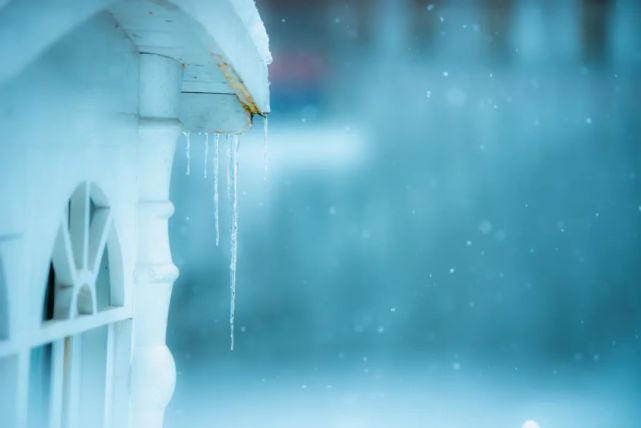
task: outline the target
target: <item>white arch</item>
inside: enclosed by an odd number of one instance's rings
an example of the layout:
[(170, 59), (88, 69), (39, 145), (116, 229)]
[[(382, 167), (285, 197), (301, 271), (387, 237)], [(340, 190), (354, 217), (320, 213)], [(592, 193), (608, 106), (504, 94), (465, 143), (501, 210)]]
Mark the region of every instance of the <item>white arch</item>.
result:
[(47, 294), (53, 292), (53, 319), (72, 319), (78, 314), (92, 314), (98, 312), (97, 297), (97, 287), (98, 271), (103, 256), (107, 255), (109, 259), (109, 298), (111, 306), (124, 306), (124, 274), (122, 270), (122, 257), (115, 224), (112, 220), (111, 208), (106, 196), (98, 186), (89, 182), (83, 182), (74, 189), (61, 211), (62, 215), (52, 252), (51, 262), (54, 268), (56, 279), (53, 290), (49, 290), (50, 284), (45, 283), (41, 294), (43, 303), (47, 305)]

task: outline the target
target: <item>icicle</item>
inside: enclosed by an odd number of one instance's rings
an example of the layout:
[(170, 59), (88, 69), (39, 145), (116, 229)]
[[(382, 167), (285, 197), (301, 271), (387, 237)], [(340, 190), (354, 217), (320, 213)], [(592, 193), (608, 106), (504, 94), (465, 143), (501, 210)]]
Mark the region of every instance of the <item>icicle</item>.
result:
[(232, 210), (230, 248), (231, 246), (230, 271), (230, 316), (229, 320), (230, 324), (230, 348), (233, 352), (234, 346), (234, 326), (235, 310), (236, 288), (237, 245), (238, 231), (238, 175), (239, 155), (238, 151), (239, 145), (239, 139), (237, 135), (234, 135), (232, 140), (233, 144), (230, 161), (232, 169), (232, 197), (231, 202)]
[(190, 145), (191, 145), (190, 140), (190, 133), (188, 132), (183, 132), (184, 137), (185, 135), (186, 141), (185, 153), (186, 155), (186, 175), (188, 176), (190, 175), (191, 163), (191, 155), (190, 150), (191, 152)]
[(232, 136), (229, 134), (226, 135), (227, 149), (226, 175), (226, 185), (227, 197), (230, 202), (231, 200), (231, 173), (232, 153)]
[(217, 133), (215, 136), (215, 141), (213, 165), (214, 187), (214, 206), (215, 224), (216, 242), (216, 246), (219, 246), (220, 233), (219, 228), (219, 192), (218, 187), (219, 165), (219, 146), (220, 134)]
[(264, 180), (267, 181), (268, 169), (269, 166), (268, 161), (268, 117), (265, 116), (263, 120), (264, 140), (263, 154), (264, 170)]
[(204, 155), (204, 164), (203, 175), (206, 180), (207, 177), (208, 162), (209, 142), (209, 134), (207, 131), (205, 134)]

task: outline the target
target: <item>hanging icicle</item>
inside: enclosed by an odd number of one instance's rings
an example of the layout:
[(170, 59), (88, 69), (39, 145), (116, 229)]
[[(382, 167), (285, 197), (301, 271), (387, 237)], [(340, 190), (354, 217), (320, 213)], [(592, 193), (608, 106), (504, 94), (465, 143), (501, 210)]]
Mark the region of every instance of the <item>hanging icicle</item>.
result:
[(239, 149), (239, 140), (238, 135), (234, 135), (232, 140), (233, 146), (231, 150), (231, 156), (230, 161), (232, 169), (232, 197), (231, 202), (232, 210), (230, 248), (231, 252), (230, 263), (230, 316), (229, 320), (230, 324), (230, 348), (233, 352), (234, 346), (234, 328), (235, 310), (236, 288), (237, 247), (238, 229), (238, 183)]
[(263, 152), (264, 174), (264, 181), (267, 181), (268, 169), (269, 166), (268, 161), (268, 118), (266, 115), (263, 119), (264, 142)]
[(209, 150), (209, 133), (207, 132), (205, 133), (204, 154), (204, 164), (203, 175), (206, 180), (207, 177), (208, 164)]
[(185, 149), (186, 161), (186, 170), (185, 174), (188, 176), (190, 175), (191, 163), (191, 150), (190, 133), (188, 132), (183, 132), (184, 137), (185, 135), (186, 143)]
[(214, 213), (216, 241), (216, 245), (218, 248), (220, 239), (219, 216), (219, 191), (218, 187), (219, 165), (219, 146), (220, 134), (216, 133), (215, 135), (213, 167), (214, 187)]
[(232, 135), (228, 134), (226, 136), (227, 155), (226, 170), (226, 185), (227, 197), (230, 202), (231, 200), (231, 173), (232, 153), (232, 149), (233, 139)]

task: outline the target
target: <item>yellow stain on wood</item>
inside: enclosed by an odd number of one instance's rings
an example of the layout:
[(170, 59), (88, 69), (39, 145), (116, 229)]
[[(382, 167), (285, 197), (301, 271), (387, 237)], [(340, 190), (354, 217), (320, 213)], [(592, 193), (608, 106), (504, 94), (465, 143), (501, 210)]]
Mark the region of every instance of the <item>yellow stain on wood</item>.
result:
[(242, 81), (242, 80), (236, 73), (231, 65), (227, 63), (221, 55), (214, 53), (212, 55), (218, 67), (229, 85), (235, 92), (244, 109), (251, 115), (256, 114), (263, 115), (253, 99), (250, 93)]

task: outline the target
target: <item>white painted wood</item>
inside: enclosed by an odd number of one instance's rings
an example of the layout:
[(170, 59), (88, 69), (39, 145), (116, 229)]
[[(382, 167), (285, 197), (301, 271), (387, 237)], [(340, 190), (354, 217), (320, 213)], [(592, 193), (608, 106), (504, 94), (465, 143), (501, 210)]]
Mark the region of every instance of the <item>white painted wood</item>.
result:
[[(61, 4), (55, 1), (18, 1), (14, 0), (3, 6), (2, 14), (0, 14), (0, 52), (8, 52), (16, 56), (6, 63), (0, 72), (0, 81), (10, 78), (21, 71), (23, 67), (40, 54), (53, 42), (68, 32), (73, 26), (97, 12), (108, 4), (109, 0), (91, 0), (76, 2), (68, 2)], [(30, 35), (19, 42), (19, 34)], [(34, 37), (35, 34), (46, 34), (46, 37)], [(22, 49), (15, 49), (17, 44)], [(50, 19), (54, 15), (58, 19)], [(34, 10), (34, 5), (39, 6)], [(28, 15), (32, 19), (27, 19)]]
[(75, 303), (73, 307), (76, 308), (75, 315), (90, 315), (96, 312), (96, 305), (95, 296), (93, 292), (90, 284), (80, 284), (80, 285), (75, 294)]
[(17, 383), (16, 398), (17, 428), (25, 428), (27, 423), (28, 407), (29, 381), (30, 353), (30, 349), (23, 349), (18, 355), (18, 362)]
[(0, 358), (0, 415), (2, 423), (7, 424), (7, 426), (12, 427), (16, 425), (17, 409), (16, 391), (17, 387), (18, 362), (18, 358), (15, 354)]
[[(107, 199), (96, 185), (85, 182), (76, 189), (71, 197), (69, 205), (69, 215), (63, 216), (54, 245), (52, 260), (56, 277), (54, 305), (54, 319), (71, 319), (78, 315), (87, 315), (97, 312), (97, 296), (96, 283), (103, 254), (110, 236), (112, 241), (111, 248), (117, 251), (118, 244), (112, 233), (112, 218)], [(124, 288), (120, 285), (112, 287), (117, 290)], [(115, 295), (122, 295), (122, 292), (115, 291)], [(117, 278), (114, 283), (119, 283)]]
[(15, 341), (9, 340), (4, 341), (0, 342), (0, 358), (3, 358), (17, 353), (18, 349), (17, 345), (16, 345)]
[[(175, 384), (175, 366), (165, 340), (168, 306), (178, 270), (172, 262), (167, 231), (168, 218), (174, 213), (169, 194), (172, 160), (183, 117), (189, 129), (237, 133), (251, 125), (251, 115), (268, 110), (266, 66), (250, 34), (250, 27), (229, 0), (212, 2), (129, 0), (71, 0), (63, 5), (51, 0), (8, 0), (0, 10), (0, 50), (5, 54), (0, 79), (3, 90), (0, 109), (12, 113), (0, 116), (0, 129), (6, 137), (0, 162), (0, 194), (5, 203), (0, 211), (0, 276), (0, 332), (0, 359), (15, 359), (14, 405), (18, 428), (27, 426), (30, 352), (33, 348), (52, 343), (51, 401), (48, 405), (52, 427), (78, 426), (81, 401), (77, 387), (89, 378), (82, 375), (82, 352), (90, 364), (94, 351), (104, 358), (104, 420), (106, 427), (160, 427)], [(95, 282), (104, 249), (108, 248), (112, 306), (97, 313)], [(81, 335), (107, 324), (110, 332), (104, 350), (83, 351)], [(55, 269), (54, 319), (43, 322), (45, 292), (50, 263)], [(203, 96), (183, 93), (206, 92)], [(150, 7), (159, 14), (148, 14)]]
[(143, 53), (140, 57), (140, 75), (145, 77), (140, 79), (139, 100), (139, 113), (141, 117), (152, 117), (158, 119), (167, 119), (171, 120), (177, 117), (179, 110), (179, 102), (180, 90), (182, 78), (182, 68), (174, 65), (176, 61), (163, 56)]
[(111, 386), (112, 392), (111, 396), (110, 417), (105, 424), (105, 428), (119, 428), (128, 426), (130, 401), (130, 366), (131, 362), (130, 358), (132, 349), (132, 321), (128, 319), (112, 324), (113, 336), (113, 348), (111, 368)]
[(102, 426), (106, 428), (112, 426), (114, 383), (115, 362), (116, 342), (116, 334), (117, 334), (114, 324), (110, 324), (108, 327), (107, 336), (107, 351), (106, 355), (104, 380), (105, 384), (105, 392), (104, 409), (102, 417)]
[(235, 92), (243, 102), (255, 106), (255, 113), (266, 113), (270, 111), (269, 102), (268, 65), (272, 60), (267, 48), (267, 35), (252, 0), (204, 2), (197, 0), (177, 0), (177, 4), (202, 27), (207, 29), (208, 38), (214, 42), (224, 57), (222, 62), (231, 65), (233, 77), (229, 80), (241, 82), (242, 89), (238, 88)]
[[(7, 80), (20, 71), (50, 45), (87, 18), (106, 9), (115, 17), (121, 27), (136, 44), (139, 51), (172, 57), (180, 62), (204, 68), (204, 73), (213, 84), (226, 83), (229, 93), (235, 93), (246, 102), (249, 94), (252, 102), (261, 113), (269, 112), (269, 87), (267, 79), (267, 64), (272, 60), (267, 48), (267, 36), (252, 0), (222, 0), (205, 2), (198, 0), (149, 1), (139, 0), (83, 0), (69, 1), (62, 6), (52, 0), (9, 0), (7, 5), (0, 11), (0, 52), (9, 52), (0, 72), (0, 82)], [(243, 89), (230, 87), (226, 76), (216, 71), (222, 63), (231, 66), (235, 82), (242, 82)], [(185, 79), (192, 80), (193, 73), (186, 73)], [(207, 92), (219, 92), (212, 85)]]
[(60, 286), (72, 286), (77, 282), (76, 275), (76, 265), (73, 256), (73, 252), (69, 232), (68, 222), (64, 220), (61, 223), (54, 245), (52, 260), (56, 269), (56, 275)]
[[(176, 0), (172, 2), (155, 2), (142, 0), (115, 2), (108, 8), (121, 27), (136, 43), (140, 52), (173, 58), (186, 65), (183, 77), (183, 91), (234, 94), (253, 113), (265, 113), (269, 111), (267, 73), (267, 64), (272, 60), (265, 46), (267, 38), (254, 5), (245, 0), (207, 2), (187, 0)], [(237, 7), (239, 3), (246, 3), (241, 12)]]
[(78, 416), (80, 376), (80, 371), (82, 362), (81, 345), (81, 337), (78, 335), (72, 338), (66, 337), (64, 344), (63, 406), (62, 425), (66, 428), (83, 428), (78, 426)]
[(76, 263), (70, 237), (69, 225), (67, 220), (68, 214), (65, 214), (61, 222), (55, 242), (52, 257), (52, 261), (56, 273), (57, 281), (55, 288), (56, 297), (54, 307), (54, 318), (59, 319), (67, 319), (72, 317), (72, 306), (74, 291), (74, 286), (78, 282), (77, 277)]
[[(131, 261), (123, 261), (122, 247), (119, 240), (113, 220), (112, 221), (112, 226), (109, 231), (108, 237), (109, 253), (109, 276), (112, 287), (110, 289), (110, 305), (114, 307), (128, 306), (129, 299), (128, 297), (130, 293), (129, 288), (129, 279), (131, 276), (125, 274), (125, 267), (133, 262)], [(113, 286), (115, 284), (121, 284), (121, 286)]]
[[(136, 279), (134, 321), (134, 342), (131, 378), (132, 407), (130, 426), (162, 427), (165, 408), (172, 396), (175, 384), (175, 366), (170, 352), (165, 342), (168, 309), (173, 283), (179, 273), (172, 261), (167, 230), (168, 219), (174, 211), (169, 198), (169, 185), (172, 163), (177, 139), (181, 132), (178, 116), (178, 110), (175, 105), (159, 105), (151, 109), (141, 109), (141, 120), (139, 126), (139, 186), (140, 202), (138, 232), (138, 257), (136, 271)], [(141, 64), (141, 88), (149, 84), (145, 81), (150, 79), (157, 83), (157, 91), (173, 91), (169, 94), (141, 91), (140, 106), (147, 106), (151, 101), (173, 103), (179, 103), (182, 66), (179, 62), (167, 57), (144, 54), (140, 56)], [(170, 111), (175, 111), (175, 117), (169, 118), (165, 115)], [(149, 96), (150, 100), (143, 98)]]
[(65, 355), (65, 339), (61, 339), (53, 342), (51, 368), (51, 393), (49, 413), (49, 428), (61, 428), (63, 405), (63, 391)]
[(89, 316), (81, 316), (77, 318), (72, 322), (64, 322), (52, 321), (43, 323), (42, 327), (29, 342), (29, 346), (35, 346), (53, 341), (58, 338), (73, 336), (83, 331), (95, 328), (99, 326), (127, 319), (131, 317), (131, 309), (126, 307), (115, 308)]
[(91, 283), (95, 284), (102, 257), (105, 251), (108, 237), (110, 232), (111, 220), (111, 214), (109, 208), (98, 208), (94, 214), (90, 228), (89, 261), (89, 266), (92, 273)]
[(70, 201), (69, 210), (69, 229), (76, 268), (81, 270), (87, 268), (89, 237), (89, 212), (90, 208), (89, 189), (88, 183), (84, 182), (74, 193)]
[[(0, 115), (0, 128), (4, 135), (12, 135), (2, 145), (0, 160), (0, 193), (5, 203), (0, 210), (0, 258), (6, 273), (11, 330), (15, 332), (8, 340), (0, 340), (0, 355), (16, 355), (15, 382), (12, 393), (19, 416), (17, 427), (26, 427), (27, 415), (37, 410), (29, 403), (30, 349), (53, 342), (51, 400), (48, 404), (54, 426), (63, 420), (57, 418), (56, 402), (62, 403), (61, 377), (55, 372), (58, 358), (56, 343), (98, 326), (132, 318), (131, 299), (124, 290), (132, 285), (135, 256), (135, 231), (137, 196), (135, 154), (136, 124), (137, 62), (129, 41), (113, 27), (113, 20), (104, 16), (93, 18), (58, 46), (51, 46), (49, 57), (64, 57), (65, 61), (54, 66), (47, 59), (35, 60), (27, 83), (19, 78), (9, 84), (4, 83), (0, 106), (2, 110), (11, 107), (12, 116)], [(98, 245), (88, 233), (88, 209), (78, 210), (85, 249), (101, 247), (105, 237), (110, 245), (110, 270), (112, 278), (113, 303), (122, 307), (110, 308), (104, 313), (75, 317), (68, 309), (63, 317), (43, 323), (44, 293), (50, 261), (55, 263), (58, 286), (67, 284), (70, 292), (66, 308), (72, 308), (73, 288), (95, 270), (87, 262), (86, 269), (77, 270), (68, 222), (67, 203), (70, 196), (80, 183), (92, 183), (87, 195), (100, 199), (94, 189), (100, 187), (108, 198), (112, 226), (100, 233)], [(79, 75), (82, 81), (70, 79), (62, 87), (50, 84), (50, 73), (63, 76)], [(120, 370), (129, 370), (130, 349), (123, 348)], [(95, 46), (100, 40), (101, 52), (87, 52), (77, 40)], [(0, 426), (14, 427), (8, 416), (0, 413)], [(58, 288), (55, 303), (64, 300)], [(128, 389), (123, 389), (119, 394), (128, 400)], [(106, 86), (112, 93), (100, 94)], [(97, 203), (99, 220), (102, 203)], [(0, 384), (10, 385), (2, 376)]]
[(232, 134), (242, 133), (251, 127), (251, 115), (243, 107), (236, 96), (232, 94), (223, 94), (196, 92), (182, 92), (180, 100), (182, 107), (180, 111), (180, 120), (186, 131), (202, 131), (211, 133)]
[(119, 323), (131, 319), (132, 312), (130, 307), (114, 307), (107, 311), (101, 312), (91, 316), (84, 316), (76, 318), (73, 322), (66, 322), (52, 321), (44, 322), (41, 329), (35, 332), (32, 337), (22, 337), (15, 340), (4, 342), (0, 344), (0, 358), (18, 353), (22, 349), (41, 346), (47, 343), (53, 342), (61, 338), (77, 335), (83, 331), (89, 330), (104, 325), (114, 323)]

